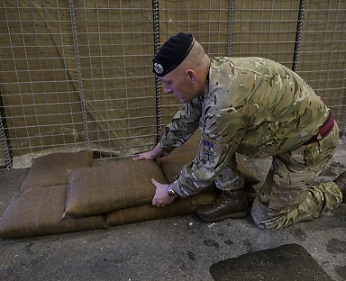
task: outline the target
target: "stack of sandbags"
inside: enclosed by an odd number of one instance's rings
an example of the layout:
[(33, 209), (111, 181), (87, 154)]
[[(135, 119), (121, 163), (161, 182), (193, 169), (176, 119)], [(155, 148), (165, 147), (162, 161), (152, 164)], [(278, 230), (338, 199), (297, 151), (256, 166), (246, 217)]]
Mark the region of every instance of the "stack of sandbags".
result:
[(31, 169), (18, 194), (12, 200), (4, 212), (0, 220), (0, 237), (5, 238), (25, 237), (68, 232), (86, 229), (100, 228), (105, 225), (105, 216), (93, 216), (80, 219), (76, 219), (69, 217), (61, 218), (65, 210), (66, 196), (66, 189), (70, 171), (80, 167), (91, 167), (92, 163), (92, 152), (86, 151), (75, 153), (58, 153), (49, 155), (35, 159)]
[[(151, 183), (151, 177), (162, 183), (169, 183), (175, 180), (182, 167), (193, 159), (197, 147), (194, 138), (173, 153), (156, 161), (147, 160), (137, 161), (130, 159), (117, 162), (110, 162), (96, 166), (92, 166), (92, 152), (86, 151), (75, 153), (55, 153), (35, 159), (28, 175), (22, 186), (20, 193), (13, 198), (0, 220), (0, 238), (12, 238), (45, 235), (92, 229), (98, 229), (123, 224), (188, 214), (194, 213), (199, 206), (212, 203), (219, 196), (219, 191), (212, 186), (196, 196), (176, 200), (171, 204), (162, 208), (158, 208), (151, 205), (151, 201), (155, 193), (155, 188)], [(248, 184), (258, 183), (257, 179), (241, 166), (242, 171), (246, 175), (245, 179)]]

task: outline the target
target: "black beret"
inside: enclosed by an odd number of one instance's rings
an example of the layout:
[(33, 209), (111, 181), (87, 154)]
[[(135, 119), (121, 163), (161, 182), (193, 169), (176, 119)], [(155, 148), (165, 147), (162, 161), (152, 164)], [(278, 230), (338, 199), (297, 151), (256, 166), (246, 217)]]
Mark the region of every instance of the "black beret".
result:
[(162, 46), (157, 53), (153, 59), (153, 71), (157, 76), (161, 77), (165, 75), (171, 71), (175, 68), (184, 60), (191, 50), (194, 45), (195, 41), (191, 33), (185, 33), (179, 32), (174, 36), (170, 37)]

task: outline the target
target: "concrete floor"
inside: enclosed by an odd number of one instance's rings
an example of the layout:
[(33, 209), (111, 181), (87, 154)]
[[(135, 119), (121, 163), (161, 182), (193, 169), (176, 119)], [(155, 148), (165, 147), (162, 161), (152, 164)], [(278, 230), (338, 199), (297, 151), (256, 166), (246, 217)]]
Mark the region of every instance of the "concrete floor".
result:
[[(272, 248), (290, 243), (296, 243), (304, 247), (327, 273), (336, 281), (346, 280), (346, 203), (338, 208), (313, 221), (301, 223), (279, 231), (265, 232), (258, 229), (249, 216), (244, 219), (223, 221), (218, 223), (206, 224), (194, 220), (192, 216), (186, 216), (139, 223), (115, 227), (105, 230), (86, 231), (66, 234), (14, 240), (0, 240), (0, 280), (28, 281), (33, 280), (115, 280), (119, 281), (152, 280), (213, 280), (208, 269), (212, 264), (222, 260), (250, 252)], [(2, 214), (12, 197), (17, 193), (29, 170), (22, 169), (8, 171), (0, 169), (0, 214)], [(321, 176), (320, 180), (334, 179), (339, 173), (346, 169), (346, 139), (342, 139), (336, 154)], [(245, 158), (241, 159), (262, 181), (269, 166), (268, 159), (255, 161)]]

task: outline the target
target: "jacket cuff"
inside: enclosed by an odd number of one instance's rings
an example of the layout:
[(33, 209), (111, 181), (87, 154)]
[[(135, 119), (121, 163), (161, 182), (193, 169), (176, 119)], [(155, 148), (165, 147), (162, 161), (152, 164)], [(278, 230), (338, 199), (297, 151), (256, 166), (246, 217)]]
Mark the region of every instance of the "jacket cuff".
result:
[(184, 193), (179, 183), (179, 180), (174, 181), (171, 185), (170, 183), (170, 188), (174, 190), (179, 197), (184, 198), (185, 198), (189, 196), (185, 194), (187, 193)]

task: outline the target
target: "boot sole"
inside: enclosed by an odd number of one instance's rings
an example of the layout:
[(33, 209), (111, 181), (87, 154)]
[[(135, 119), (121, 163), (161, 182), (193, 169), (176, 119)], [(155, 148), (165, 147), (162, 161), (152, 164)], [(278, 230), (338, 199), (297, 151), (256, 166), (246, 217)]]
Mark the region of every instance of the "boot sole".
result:
[(217, 218), (212, 219), (208, 218), (205, 218), (199, 215), (198, 212), (195, 213), (198, 217), (200, 219), (203, 221), (208, 222), (216, 222), (221, 221), (227, 219), (237, 219), (246, 217), (248, 213), (248, 211), (243, 211), (245, 212), (240, 212), (232, 214), (225, 215)]

